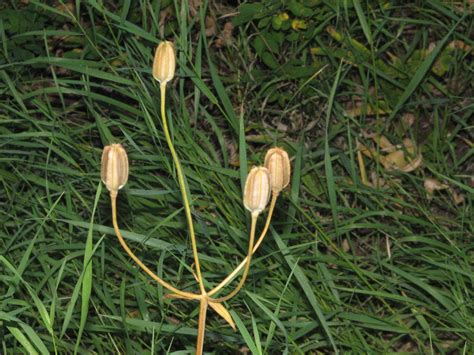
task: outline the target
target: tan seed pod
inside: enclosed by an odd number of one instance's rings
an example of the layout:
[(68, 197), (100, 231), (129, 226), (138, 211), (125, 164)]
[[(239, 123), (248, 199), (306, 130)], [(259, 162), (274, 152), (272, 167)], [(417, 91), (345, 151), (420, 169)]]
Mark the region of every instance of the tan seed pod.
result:
[(262, 212), (265, 208), (269, 200), (270, 194), (270, 178), (268, 170), (264, 167), (253, 167), (250, 171), (247, 177), (244, 190), (244, 205), (253, 215), (257, 215)]
[(155, 53), (152, 71), (153, 73), (153, 77), (162, 84), (165, 84), (169, 81), (173, 79), (175, 72), (176, 63), (175, 50), (172, 42), (166, 41), (162, 41), (157, 48)]
[(266, 153), (264, 165), (269, 171), (271, 184), (271, 188), (274, 193), (278, 193), (282, 190), (288, 185), (290, 181), (291, 169), (290, 161), (288, 155), (286, 151), (280, 148), (272, 148)]
[(116, 192), (124, 186), (128, 180), (129, 166), (127, 154), (124, 148), (119, 144), (113, 144), (104, 147), (101, 163), (101, 179), (110, 192)]

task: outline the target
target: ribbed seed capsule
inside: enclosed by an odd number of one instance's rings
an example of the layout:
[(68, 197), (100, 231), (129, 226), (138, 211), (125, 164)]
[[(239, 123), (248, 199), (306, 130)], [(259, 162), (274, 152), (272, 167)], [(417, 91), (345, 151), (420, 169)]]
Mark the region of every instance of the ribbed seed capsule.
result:
[(289, 184), (290, 180), (291, 170), (290, 161), (288, 155), (286, 151), (280, 148), (271, 148), (267, 153), (265, 159), (264, 165), (269, 171), (271, 184), (271, 188), (274, 193), (278, 193), (282, 190)]
[(267, 169), (263, 167), (253, 167), (249, 173), (247, 177), (245, 186), (244, 191), (244, 206), (253, 214), (257, 215), (264, 210), (269, 200), (270, 194), (270, 178), (269, 173)]
[(175, 72), (176, 62), (175, 51), (172, 42), (166, 41), (162, 41), (157, 48), (155, 54), (152, 71), (153, 73), (153, 77), (162, 84), (165, 84), (169, 81), (173, 79)]
[(116, 192), (124, 186), (128, 180), (129, 166), (127, 154), (124, 148), (119, 144), (113, 144), (104, 147), (101, 163), (101, 179), (110, 192)]

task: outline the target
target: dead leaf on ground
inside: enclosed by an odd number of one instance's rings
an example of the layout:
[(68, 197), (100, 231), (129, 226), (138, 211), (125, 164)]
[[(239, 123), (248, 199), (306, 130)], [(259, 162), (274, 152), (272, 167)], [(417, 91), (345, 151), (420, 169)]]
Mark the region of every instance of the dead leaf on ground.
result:
[(386, 180), (378, 175), (375, 171), (371, 171), (370, 174), (370, 181), (372, 186), (378, 188), (384, 188), (389, 187), (390, 183), (389, 185)]
[(225, 140), (225, 144), (227, 148), (228, 152), (229, 160), (229, 164), (235, 167), (239, 167), (240, 165), (240, 161), (237, 147), (235, 142), (226, 137)]
[(345, 111), (347, 115), (348, 116), (353, 118), (358, 117), (364, 115), (364, 116), (368, 116), (385, 115), (390, 113), (380, 107), (378, 107), (368, 104), (360, 102), (356, 102), (355, 104), (349, 106)]
[(406, 131), (413, 125), (416, 119), (414, 114), (412, 113), (405, 113), (402, 117), (401, 122), (403, 129)]
[(462, 204), (465, 200), (463, 194), (459, 193), (454, 189), (447, 184), (442, 183), (436, 179), (432, 178), (426, 178), (424, 182), (424, 187), (427, 194), (428, 201), (432, 199), (435, 191), (448, 190), (455, 205)]
[(195, 17), (199, 14), (199, 8), (201, 5), (202, 1), (200, 0), (189, 0), (189, 10), (190, 16), (194, 18)]
[(207, 16), (205, 19), (205, 27), (206, 27), (205, 31), (205, 35), (208, 37), (215, 35), (217, 31), (217, 26), (215, 18), (214, 18), (211, 16)]
[(250, 350), (247, 346), (243, 346), (238, 350), (240, 354), (244, 354), (245, 355), (250, 354)]
[(454, 204), (457, 205), (464, 203), (465, 199), (463, 195), (459, 193), (457, 193), (454, 189), (450, 189), (450, 191)]
[(288, 125), (285, 124), (281, 122), (278, 122), (277, 124), (277, 128), (279, 131), (286, 132), (288, 131)]
[(167, 321), (172, 324), (175, 325), (180, 325), (181, 323), (182, 322), (178, 319), (174, 317), (169, 316), (168, 318), (167, 316)]
[[(447, 47), (451, 49), (460, 49), (467, 52), (473, 51), (471, 46), (466, 44), (464, 41), (460, 40), (454, 40), (450, 42)], [(473, 3), (474, 5), (474, 0)]]
[(215, 42), (215, 47), (219, 48), (232, 45), (233, 41), (233, 37), (232, 34), (234, 27), (234, 25), (230, 21), (225, 23), (223, 29), (220, 33), (218, 38)]
[(349, 250), (350, 252), (350, 245), (347, 239), (344, 239), (342, 243), (342, 250), (347, 253)]
[(448, 188), (448, 185), (444, 184), (437, 180), (433, 178), (426, 178), (424, 181), (424, 187), (427, 194), (427, 197), (429, 200), (432, 199), (435, 191), (439, 191)]
[(128, 313), (128, 317), (131, 318), (140, 318), (141, 316), (139, 310), (133, 310), (129, 312)]
[(410, 172), (416, 170), (422, 163), (423, 159), (418, 147), (416, 145), (411, 139), (405, 138), (402, 145), (393, 145), (385, 136), (373, 134), (367, 136), (370, 138), (378, 145), (379, 149), (366, 146), (362, 143), (358, 143), (358, 150), (367, 156), (377, 161), (384, 166), (387, 171), (395, 171)]

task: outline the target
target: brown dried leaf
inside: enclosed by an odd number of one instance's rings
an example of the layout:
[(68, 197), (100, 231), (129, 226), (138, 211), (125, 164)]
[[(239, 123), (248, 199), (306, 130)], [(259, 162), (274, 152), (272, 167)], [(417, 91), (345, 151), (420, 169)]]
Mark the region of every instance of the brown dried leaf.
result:
[(131, 318), (140, 318), (140, 314), (139, 310), (133, 310), (129, 312), (128, 313), (128, 317)]
[(67, 13), (75, 13), (76, 9), (76, 7), (74, 1), (69, 1), (69, 2), (62, 3), (64, 2), (58, 2), (55, 6), (59, 11)]
[(246, 355), (250, 354), (250, 350), (247, 346), (243, 346), (237, 351), (241, 354)]
[(371, 183), (372, 186), (378, 188), (382, 188), (387, 187), (387, 185), (386, 180), (377, 175), (378, 174), (374, 171), (371, 171), (370, 175)]
[(374, 138), (375, 142), (379, 144), (381, 149), (385, 152), (392, 152), (396, 150), (396, 148), (389, 140), (389, 139), (382, 135), (380, 136), (375, 135)]
[(366, 137), (372, 139), (375, 143), (379, 145), (380, 149), (384, 152), (389, 153), (397, 150), (397, 147), (392, 144), (389, 139), (382, 135), (377, 134), (373, 133), (363, 132), (364, 137)]
[(405, 138), (403, 141), (403, 144), (408, 153), (412, 155), (416, 154), (417, 148), (414, 142), (410, 139), (409, 138)]
[(400, 170), (404, 172), (410, 172), (415, 170), (420, 166), (423, 161), (423, 158), (421, 154), (419, 154), (416, 158), (411, 161), (406, 165), (402, 168)]
[(226, 139), (225, 143), (228, 150), (229, 161), (230, 165), (237, 167), (241, 166), (240, 165), (240, 161), (237, 147), (234, 141), (230, 140)]
[(288, 125), (285, 124), (281, 122), (278, 122), (277, 127), (276, 126), (277, 130), (284, 132), (287, 132), (288, 130)]
[(390, 152), (389, 154), (385, 155), (380, 154), (377, 150), (367, 147), (362, 144), (358, 144), (358, 149), (365, 155), (377, 161), (384, 166), (385, 169), (389, 171), (397, 171), (410, 172), (418, 168), (421, 164), (423, 160), (421, 153), (418, 153), (418, 148), (412, 140), (407, 138), (403, 140), (403, 147), (392, 145), (386, 137), (373, 134), (366, 134), (366, 137), (372, 138), (382, 148), (382, 152)]
[(382, 157), (379, 159), (380, 161), (384, 166), (387, 170), (400, 170), (405, 166), (407, 165), (407, 161), (405, 159), (405, 155), (403, 151), (401, 150), (397, 150), (387, 155)]
[[(460, 49), (465, 51), (468, 52), (472, 51), (472, 47), (466, 44), (464, 41), (460, 40), (454, 40), (450, 42), (447, 47), (451, 49)], [(473, 4), (474, 2), (474, 1), (472, 2)]]
[(459, 193), (458, 193), (453, 189), (449, 189), (453, 200), (454, 204), (457, 205), (464, 203), (465, 199), (463, 195)]
[(233, 45), (232, 44), (233, 42), (233, 38), (232, 34), (234, 27), (234, 26), (231, 21), (224, 23), (224, 27), (215, 43), (216, 47), (220, 48), (220, 47)]
[(212, 36), (216, 34), (217, 30), (216, 20), (211, 16), (207, 16), (205, 20), (205, 27), (206, 27), (205, 31), (205, 35), (208, 37)]
[(200, 0), (189, 0), (189, 10), (190, 16), (194, 18), (195, 17), (199, 14), (199, 8), (201, 5), (202, 1)]
[(181, 323), (182, 322), (178, 319), (174, 317), (170, 317), (172, 316), (168, 317), (167, 316), (167, 321), (172, 324), (176, 325), (180, 325)]
[(346, 110), (346, 114), (350, 117), (354, 118), (357, 117), (364, 115), (366, 116), (385, 115), (388, 113), (384, 110), (379, 107), (379, 108), (375, 107), (371, 105), (363, 104), (359, 102), (357, 102), (353, 107)]
[(415, 120), (415, 115), (411, 113), (407, 113), (403, 115), (401, 120), (402, 126), (404, 130), (408, 130), (414, 123), (416, 119)]
[(448, 185), (444, 184), (433, 178), (426, 178), (424, 182), (424, 187), (427, 194), (428, 199), (432, 198), (434, 194), (434, 191), (437, 191), (442, 190), (448, 188)]
[(348, 252), (350, 249), (350, 245), (347, 239), (344, 239), (342, 243), (342, 248), (344, 252)]

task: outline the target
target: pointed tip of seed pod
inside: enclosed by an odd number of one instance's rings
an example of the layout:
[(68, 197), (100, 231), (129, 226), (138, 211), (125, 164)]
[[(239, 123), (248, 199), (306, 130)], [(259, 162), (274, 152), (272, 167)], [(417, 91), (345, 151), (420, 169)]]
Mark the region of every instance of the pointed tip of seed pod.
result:
[(153, 77), (162, 84), (165, 84), (169, 81), (173, 79), (175, 72), (176, 62), (175, 51), (173, 43), (169, 41), (162, 41), (156, 49), (154, 59), (153, 65), (152, 69)]
[(271, 188), (274, 193), (278, 193), (282, 190), (288, 185), (290, 181), (291, 171), (291, 166), (290, 162), (289, 157), (286, 151), (281, 148), (276, 147), (269, 150), (266, 155), (264, 165), (269, 170), (271, 184)]
[(101, 162), (101, 179), (109, 191), (115, 193), (127, 183), (129, 171), (128, 157), (124, 148), (119, 144), (112, 144), (104, 147)]
[(250, 171), (247, 177), (245, 186), (244, 191), (244, 205), (253, 215), (257, 215), (263, 211), (268, 203), (270, 195), (270, 178), (268, 170), (264, 167), (253, 167)]

